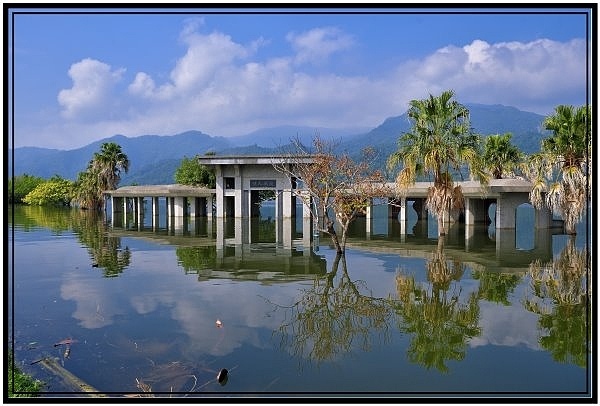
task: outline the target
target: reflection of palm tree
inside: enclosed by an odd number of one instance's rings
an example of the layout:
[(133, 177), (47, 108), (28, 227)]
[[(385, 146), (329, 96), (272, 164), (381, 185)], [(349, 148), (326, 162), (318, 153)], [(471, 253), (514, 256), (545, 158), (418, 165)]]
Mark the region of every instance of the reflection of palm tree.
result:
[(184, 268), (185, 274), (193, 273), (200, 274), (205, 271), (214, 269), (216, 262), (216, 245), (210, 246), (200, 246), (184, 247), (180, 246), (176, 247), (176, 254), (179, 265)]
[(431, 289), (418, 286), (414, 278), (399, 273), (396, 280), (399, 299), (399, 304), (396, 310), (402, 319), (401, 331), (414, 335), (408, 350), (409, 361), (424, 365), (427, 369), (434, 367), (443, 372), (449, 371), (446, 365), (447, 360), (462, 360), (465, 355), (466, 341), (470, 338), (478, 336), (481, 332), (478, 326), (479, 312), (478, 298), (476, 294), (470, 294), (466, 304), (459, 304), (460, 292), (449, 292), (451, 281), (460, 279), (464, 271), (464, 266), (455, 260), (450, 267), (449, 262), (443, 252), (443, 239), (438, 244), (438, 249), (427, 265), (428, 279), (431, 284)]
[[(351, 280), (348, 274), (345, 256), (338, 254), (335, 259), (330, 273), (316, 278), (312, 288), (304, 292), (299, 302), (291, 306), (291, 318), (279, 328), (282, 338), (281, 347), (290, 346), (295, 356), (310, 358), (316, 361), (324, 361), (345, 353), (357, 345), (364, 351), (369, 351), (371, 347), (372, 333), (379, 330), (385, 340), (389, 339), (388, 320), (391, 313), (388, 300), (361, 293), (358, 282)], [(342, 264), (342, 274), (338, 276), (338, 267)]]
[(510, 305), (508, 298), (521, 281), (521, 276), (513, 273), (503, 273), (473, 270), (472, 275), (473, 279), (479, 280), (478, 298), (493, 302), (500, 303), (506, 306)]
[(589, 293), (586, 280), (590, 276), (589, 257), (587, 249), (579, 250), (575, 247), (574, 238), (570, 238), (558, 258), (546, 265), (537, 260), (530, 264), (529, 275), (531, 279), (531, 292), (534, 296), (524, 300), (524, 305), (526, 309), (540, 316), (539, 328), (548, 334), (540, 338), (541, 346), (551, 352), (555, 360), (562, 362), (571, 362), (583, 367), (587, 365), (589, 326), (590, 315), (588, 303)]
[(109, 236), (107, 228), (103, 222), (100, 214), (94, 211), (73, 211), (73, 231), (77, 234), (80, 241), (87, 247), (93, 262), (99, 268), (103, 268), (104, 276), (109, 277), (117, 276), (125, 270), (130, 264), (131, 253), (128, 247), (121, 249), (121, 238)]

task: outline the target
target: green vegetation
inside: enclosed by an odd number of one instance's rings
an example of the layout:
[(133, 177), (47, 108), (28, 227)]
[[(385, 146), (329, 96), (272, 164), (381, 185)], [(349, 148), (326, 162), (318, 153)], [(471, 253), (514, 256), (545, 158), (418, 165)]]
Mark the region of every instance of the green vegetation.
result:
[(176, 170), (174, 175), (175, 181), (179, 184), (195, 186), (201, 186), (209, 188), (215, 188), (216, 183), (216, 179), (214, 171), (206, 166), (199, 163), (198, 159), (184, 157), (180, 165)]
[(43, 389), (44, 383), (31, 377), (20, 370), (14, 363), (14, 355), (12, 349), (8, 349), (8, 381), (7, 385), (8, 393), (8, 397), (12, 398), (15, 397), (35, 397), (39, 396), (39, 392)]
[(37, 186), (45, 181), (43, 178), (26, 174), (13, 177), (8, 180), (8, 203), (22, 203), (25, 196), (36, 188)]
[(450, 222), (450, 215), (465, 206), (461, 186), (454, 186), (452, 173), (460, 173), (463, 166), (468, 165), (473, 176), (484, 183), (487, 182), (487, 175), (483, 169), (479, 136), (472, 132), (469, 119), (469, 110), (453, 99), (454, 91), (448, 90), (437, 96), (430, 95), (427, 99), (411, 101), (408, 116), (412, 123), (411, 131), (403, 134), (398, 141), (398, 150), (389, 157), (387, 165), (390, 169), (403, 164), (396, 181), (401, 190), (415, 183), (418, 175), (428, 174), (432, 175), (434, 184), (429, 190), (426, 202), (428, 209), (438, 220), (439, 235), (445, 235), (445, 223)]
[(40, 183), (22, 199), (22, 202), (31, 205), (45, 206), (49, 205), (62, 206), (69, 206), (73, 193), (73, 182), (62, 178), (58, 176), (54, 176), (54, 177), (46, 181)]

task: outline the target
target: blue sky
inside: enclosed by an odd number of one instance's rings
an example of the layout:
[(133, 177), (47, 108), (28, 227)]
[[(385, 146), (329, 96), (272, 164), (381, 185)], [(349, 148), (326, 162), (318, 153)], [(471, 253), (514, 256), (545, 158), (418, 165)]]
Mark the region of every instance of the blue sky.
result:
[(584, 105), (589, 81), (586, 75), (586, 25), (588, 18), (585, 9), (504, 9), (491, 12), (487, 9), (462, 9), (406, 8), (376, 9), (277, 9), (280, 13), (267, 15), (263, 9), (254, 14), (232, 9), (146, 9), (135, 9), (139, 14), (122, 14), (126, 9), (102, 9), (102, 14), (86, 9), (12, 9), (9, 21), (9, 62), (14, 62), (14, 88), (14, 147), (33, 146), (71, 150), (119, 133), (130, 137), (148, 134), (171, 135), (194, 129), (215, 136), (240, 136), (261, 128), (283, 125), (305, 125), (323, 128), (374, 128), (387, 118), (405, 113), (409, 101), (452, 89), (460, 103), (504, 104), (547, 116), (559, 104)]

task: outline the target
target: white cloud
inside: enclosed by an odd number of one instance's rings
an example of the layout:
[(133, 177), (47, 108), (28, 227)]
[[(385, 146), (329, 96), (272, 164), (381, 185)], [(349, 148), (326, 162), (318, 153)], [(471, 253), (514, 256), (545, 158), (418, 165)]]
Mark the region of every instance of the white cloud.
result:
[(112, 71), (110, 66), (97, 60), (86, 58), (72, 65), (68, 72), (73, 82), (73, 86), (69, 89), (64, 89), (59, 92), (58, 97), (58, 101), (62, 108), (62, 114), (66, 119), (82, 118), (92, 111), (102, 106), (108, 99), (111, 93), (113, 86), (118, 82), (126, 69), (119, 69)]
[(326, 59), (335, 52), (349, 48), (353, 45), (353, 40), (351, 36), (334, 27), (324, 27), (322, 28), (316, 28), (300, 34), (292, 33), (288, 34), (286, 38), (292, 45), (293, 49), (297, 52), (295, 59), (296, 63), (319, 63)]
[(124, 69), (115, 69), (97, 60), (87, 59), (74, 64), (69, 71), (74, 86), (60, 92), (58, 97), (64, 117), (70, 120), (35, 131), (36, 136), (29, 145), (40, 143), (39, 135), (47, 139), (44, 145), (52, 144), (50, 139), (60, 133), (79, 140), (79, 146), (117, 133), (133, 136), (147, 134), (172, 134), (193, 129), (217, 136), (243, 135), (259, 128), (290, 124), (324, 127), (377, 126), (388, 117), (404, 113), (410, 100), (453, 89), (459, 102), (511, 105), (529, 111), (549, 115), (557, 104), (583, 104), (585, 95), (585, 43), (582, 39), (563, 42), (540, 40), (524, 43), (517, 42), (491, 43), (477, 39), (468, 44), (441, 48), (420, 59), (405, 61), (393, 71), (373, 77), (343, 75), (321, 69), (315, 72), (303, 69), (297, 62), (319, 61), (342, 49), (349, 50), (353, 39), (337, 29), (319, 28), (300, 34), (287, 35), (295, 51), (266, 59), (258, 57), (257, 49), (268, 45), (270, 41), (260, 38), (245, 45), (222, 33), (202, 34), (196, 31), (200, 21), (188, 23), (179, 37), (187, 49), (175, 63), (167, 79), (161, 82), (144, 72), (138, 72), (131, 78), (127, 91), (119, 94), (115, 85), (123, 75)]

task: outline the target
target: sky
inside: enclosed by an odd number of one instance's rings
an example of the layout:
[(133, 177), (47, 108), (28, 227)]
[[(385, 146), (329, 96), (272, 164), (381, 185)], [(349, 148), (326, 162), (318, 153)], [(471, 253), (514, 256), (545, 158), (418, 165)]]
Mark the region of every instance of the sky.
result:
[(587, 8), (506, 8), (502, 9), (414, 8), (396, 6), (388, 9), (350, 8), (243, 9), (179, 8), (147, 9), (10, 8), (7, 38), (9, 90), (9, 147), (31, 146), (69, 150), (118, 134), (133, 137), (149, 134), (172, 135), (191, 130), (224, 137), (245, 135), (259, 129), (289, 124), (324, 128), (375, 128), (387, 118), (405, 113), (409, 102), (453, 89), (457, 102), (506, 105), (548, 116), (558, 104), (583, 105), (590, 99), (589, 50), (595, 49)]

